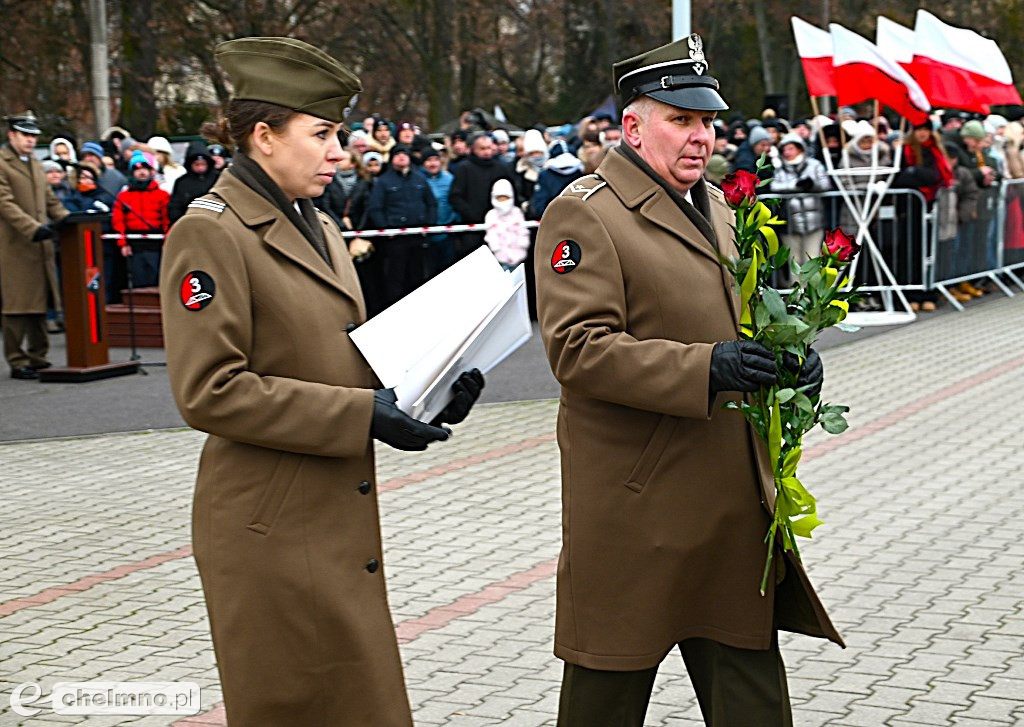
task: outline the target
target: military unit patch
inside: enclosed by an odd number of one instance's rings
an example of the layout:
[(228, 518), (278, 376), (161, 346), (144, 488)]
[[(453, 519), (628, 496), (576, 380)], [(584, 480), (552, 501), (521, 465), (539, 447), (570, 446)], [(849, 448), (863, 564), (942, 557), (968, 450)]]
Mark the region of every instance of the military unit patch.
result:
[(582, 254), (581, 249), (578, 243), (572, 240), (563, 240), (557, 244), (552, 256), (551, 263), (552, 268), (556, 273), (565, 274), (573, 271), (579, 266)]
[(215, 284), (211, 276), (203, 271), (196, 270), (189, 273), (185, 276), (180, 286), (180, 298), (182, 303), (187, 310), (198, 311), (208, 306), (213, 300), (215, 292)]

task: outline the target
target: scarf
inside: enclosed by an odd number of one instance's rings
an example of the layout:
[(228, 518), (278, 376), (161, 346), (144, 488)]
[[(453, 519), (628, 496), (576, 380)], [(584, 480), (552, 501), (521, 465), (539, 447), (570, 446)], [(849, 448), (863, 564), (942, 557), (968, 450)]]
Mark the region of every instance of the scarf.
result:
[(229, 171), (247, 186), (259, 194), (285, 215), (324, 261), (333, 270), (329, 255), (327, 250), (322, 227), (312, 202), (308, 199), (297, 199), (293, 206), (278, 186), (256, 161), (239, 152), (235, 157)]
[(667, 183), (633, 148), (625, 144), (620, 144), (613, 149), (624, 156), (643, 171), (663, 188), (669, 196), (704, 236), (717, 249), (718, 245), (716, 236), (712, 226), (709, 221), (711, 216), (708, 192), (703, 177), (689, 190), (693, 203), (688, 202), (685, 197)]
[(344, 191), (346, 198), (350, 196), (351, 192), (355, 185), (357, 180), (357, 174), (355, 169), (351, 169), (346, 171), (337, 171), (335, 177), (338, 183)]

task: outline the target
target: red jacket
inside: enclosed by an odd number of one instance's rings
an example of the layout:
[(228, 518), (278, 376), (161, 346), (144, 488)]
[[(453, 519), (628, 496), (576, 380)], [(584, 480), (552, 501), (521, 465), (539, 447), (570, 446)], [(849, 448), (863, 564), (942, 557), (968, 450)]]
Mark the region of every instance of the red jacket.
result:
[[(112, 221), (113, 229), (121, 234), (130, 233), (166, 233), (169, 227), (168, 210), (170, 195), (153, 180), (145, 189), (138, 190), (127, 187), (118, 194), (114, 206)], [(117, 242), (122, 247), (127, 241), (123, 238)]]

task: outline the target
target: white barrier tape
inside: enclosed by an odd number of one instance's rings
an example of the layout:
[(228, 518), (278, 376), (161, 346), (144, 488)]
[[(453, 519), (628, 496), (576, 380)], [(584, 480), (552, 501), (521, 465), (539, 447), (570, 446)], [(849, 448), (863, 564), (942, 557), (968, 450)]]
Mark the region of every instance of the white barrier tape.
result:
[(140, 239), (163, 240), (166, 235), (153, 233), (129, 233), (124, 235), (118, 234), (107, 234), (101, 235), (102, 239), (118, 240), (123, 239)]
[[(461, 224), (459, 225), (442, 225), (419, 227), (385, 229), (373, 230), (365, 230), (342, 232), (344, 238), (355, 238), (390, 237), (408, 235), (457, 233), (471, 231), (485, 231), (486, 225), (482, 224)], [(539, 221), (525, 221), (525, 228), (533, 228), (539, 226)]]

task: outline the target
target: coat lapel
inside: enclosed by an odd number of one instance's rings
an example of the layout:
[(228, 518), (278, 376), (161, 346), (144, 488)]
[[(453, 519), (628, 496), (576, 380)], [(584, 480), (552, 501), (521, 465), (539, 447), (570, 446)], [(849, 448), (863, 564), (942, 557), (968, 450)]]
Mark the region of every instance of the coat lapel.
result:
[(684, 243), (714, 261), (718, 264), (718, 256), (711, 243), (700, 231), (663, 189), (658, 187), (655, 193), (640, 209), (641, 213), (645, 218), (663, 228), (677, 237)]
[(598, 175), (608, 183), (626, 206), (632, 209), (641, 204), (640, 213), (648, 220), (669, 232), (687, 246), (718, 263), (718, 257), (712, 242), (707, 239), (660, 185), (622, 153), (616, 152), (608, 154), (597, 171)]
[[(262, 235), (263, 242), (309, 274), (315, 277), (355, 301), (360, 302), (362, 298), (356, 279), (344, 281), (317, 253), (312, 246), (286, 217), (267, 200), (229, 173), (224, 173), (212, 191), (223, 197), (246, 225), (253, 228), (270, 223)], [(340, 263), (338, 250), (330, 250), (336, 269)]]

